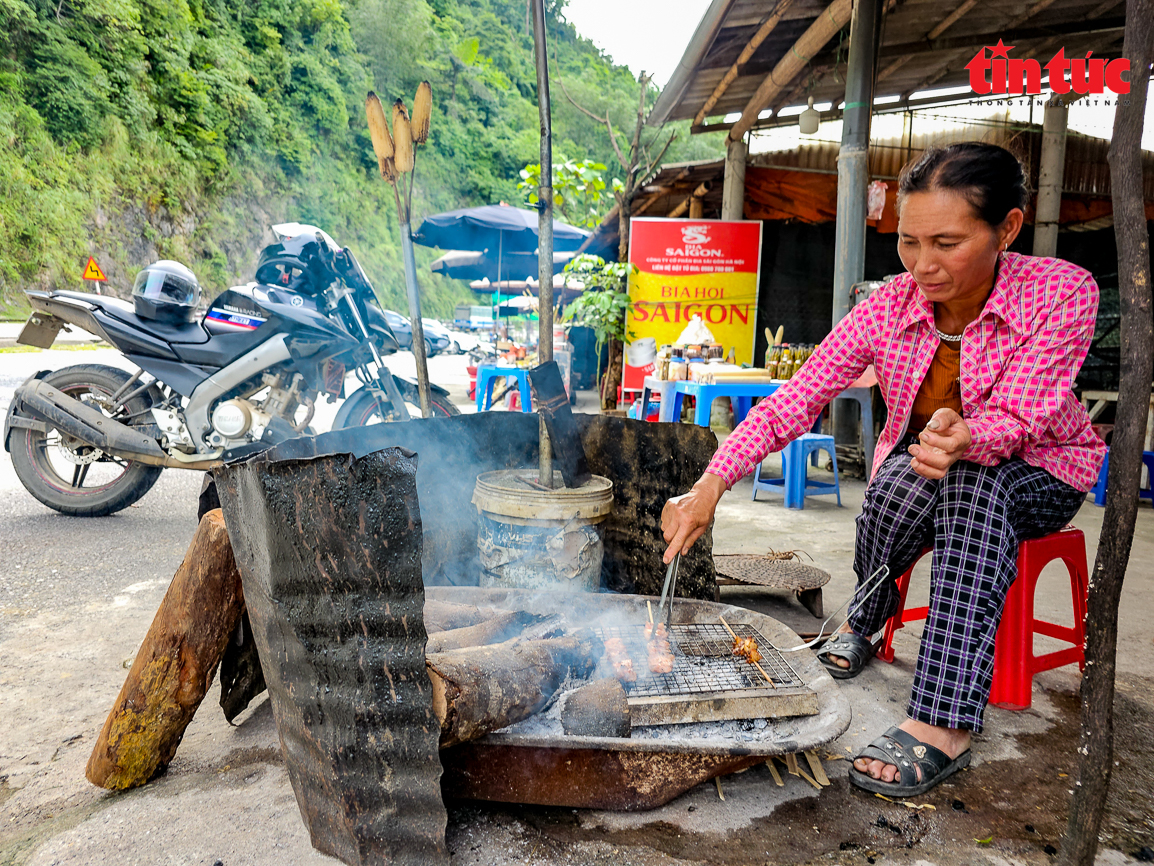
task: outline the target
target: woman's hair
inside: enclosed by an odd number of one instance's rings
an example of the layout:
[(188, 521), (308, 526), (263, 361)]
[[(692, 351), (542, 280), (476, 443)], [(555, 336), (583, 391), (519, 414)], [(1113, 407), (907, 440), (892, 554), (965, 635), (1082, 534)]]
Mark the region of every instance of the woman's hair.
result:
[(1011, 209), (1018, 208), (1024, 209), (1028, 198), (1026, 177), (1020, 162), (1011, 152), (997, 145), (974, 142), (963, 142), (926, 150), (919, 158), (903, 167), (899, 176), (897, 202), (899, 210), (905, 197), (912, 193), (939, 189), (953, 191), (963, 196), (982, 220), (992, 227), (1000, 226)]

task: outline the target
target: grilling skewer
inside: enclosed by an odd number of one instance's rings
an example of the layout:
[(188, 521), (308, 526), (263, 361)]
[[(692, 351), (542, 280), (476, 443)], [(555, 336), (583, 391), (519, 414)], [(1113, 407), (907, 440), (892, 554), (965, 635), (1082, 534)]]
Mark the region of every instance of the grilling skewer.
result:
[[(826, 627), (841, 609), (849, 605), (853, 600), (853, 594), (848, 600), (833, 611), (822, 624), (818, 631), (818, 637), (791, 648), (774, 648), (783, 653), (798, 651), (811, 648), (828, 636), (825, 632)], [(870, 596), (882, 585), (889, 574), (889, 569), (887, 565), (882, 565), (871, 575), (862, 588), (870, 587), (868, 592), (864, 595), (858, 605), (859, 609)], [(852, 606), (843, 622), (832, 634), (836, 634), (848, 621), (853, 612)]]
[[(772, 688), (776, 689), (776, 685), (770, 676), (767, 674), (759, 663), (750, 659), (751, 663), (756, 667)], [(729, 633), (736, 643), (739, 639), (736, 634), (724, 619), (725, 618), (719, 616), (720, 621)]]

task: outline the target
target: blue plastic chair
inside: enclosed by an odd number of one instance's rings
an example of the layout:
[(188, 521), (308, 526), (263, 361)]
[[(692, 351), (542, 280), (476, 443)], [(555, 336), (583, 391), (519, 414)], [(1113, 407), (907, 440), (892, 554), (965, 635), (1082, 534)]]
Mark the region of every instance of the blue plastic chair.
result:
[[(841, 504), (834, 436), (808, 433), (790, 443), (782, 452), (784, 478), (761, 479), (761, 464), (755, 468), (753, 480), (753, 493), (751, 498), (755, 501), (759, 490), (775, 491), (782, 490), (785, 495), (785, 505), (789, 508), (804, 509), (805, 496), (835, 493), (839, 508)], [(816, 455), (816, 451), (825, 450), (831, 457), (834, 482), (809, 481), (807, 471), (808, 458)]]
[[(1107, 450), (1097, 481), (1088, 492), (1094, 494), (1094, 504), (1098, 506), (1104, 506), (1106, 501), (1107, 480), (1109, 464), (1109, 450)], [(1144, 450), (1142, 458), (1143, 463), (1147, 470), (1149, 487), (1139, 488), (1139, 500), (1148, 499), (1154, 504), (1154, 452)]]
[(485, 411), (491, 408), (494, 386), (498, 378), (516, 378), (519, 386), (521, 408), (522, 412), (532, 412), (528, 370), (514, 367), (490, 366), (478, 367), (476, 389), (476, 407), (478, 412)]
[(1094, 495), (1094, 504), (1101, 507), (1105, 505), (1109, 459), (1109, 449), (1106, 454), (1101, 467), (1097, 481), (1088, 491)]

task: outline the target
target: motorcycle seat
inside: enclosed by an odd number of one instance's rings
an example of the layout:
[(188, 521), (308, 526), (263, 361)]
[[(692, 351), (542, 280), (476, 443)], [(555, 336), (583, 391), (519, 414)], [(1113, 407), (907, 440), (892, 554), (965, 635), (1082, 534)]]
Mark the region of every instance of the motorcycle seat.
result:
[(124, 324), (153, 335), (171, 344), (199, 344), (207, 342), (210, 336), (199, 320), (187, 323), (170, 323), (142, 318), (136, 315), (133, 304), (114, 297), (69, 291), (56, 291), (52, 295), (81, 301), (90, 304)]

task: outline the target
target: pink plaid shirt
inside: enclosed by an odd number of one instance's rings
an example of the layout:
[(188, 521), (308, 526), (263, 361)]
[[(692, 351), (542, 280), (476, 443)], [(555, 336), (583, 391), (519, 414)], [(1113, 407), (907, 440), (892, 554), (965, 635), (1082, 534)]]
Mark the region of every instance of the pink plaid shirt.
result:
[[(1082, 491), (1094, 485), (1106, 450), (1071, 388), (1093, 338), (1099, 292), (1089, 272), (1062, 260), (1029, 256), (1003, 252), (995, 284), (980, 317), (966, 326), (961, 344), (961, 400), (973, 441), (962, 458), (988, 467), (1015, 455)], [(721, 477), (729, 488), (767, 456), (808, 431), (821, 410), (872, 363), (889, 415), (876, 447), (873, 472), (905, 435), (913, 402), (938, 346), (932, 306), (907, 272), (881, 287), (840, 322), (790, 381), (752, 410), (716, 453), (707, 471)]]

